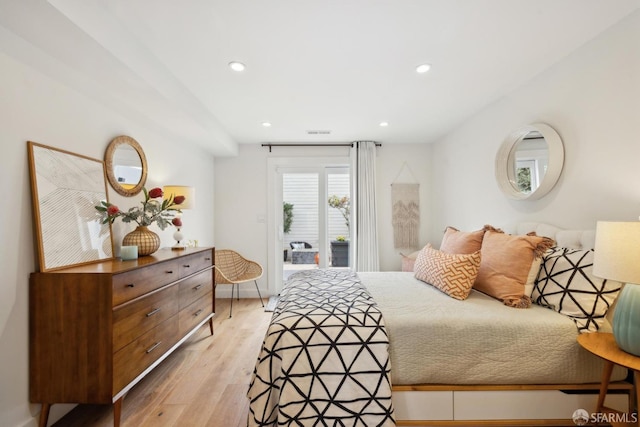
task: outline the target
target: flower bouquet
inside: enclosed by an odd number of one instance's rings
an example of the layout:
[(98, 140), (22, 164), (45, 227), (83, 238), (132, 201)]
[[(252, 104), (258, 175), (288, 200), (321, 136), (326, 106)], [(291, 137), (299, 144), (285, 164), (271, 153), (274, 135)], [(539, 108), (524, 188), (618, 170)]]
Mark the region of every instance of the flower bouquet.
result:
[(95, 208), (100, 215), (102, 224), (112, 224), (116, 218), (121, 218), (124, 223), (135, 222), (138, 226), (134, 231), (126, 235), (123, 240), (123, 245), (131, 245), (138, 246), (138, 255), (148, 255), (154, 252), (159, 248), (160, 242), (159, 236), (146, 228), (155, 222), (162, 231), (171, 224), (179, 228), (182, 224), (182, 220), (174, 215), (181, 213), (180, 206), (185, 201), (185, 195), (172, 195), (168, 198), (160, 201), (164, 194), (162, 188), (154, 188), (148, 191), (143, 187), (144, 199), (141, 203), (142, 207), (133, 207), (126, 211), (122, 211), (116, 205), (103, 201)]

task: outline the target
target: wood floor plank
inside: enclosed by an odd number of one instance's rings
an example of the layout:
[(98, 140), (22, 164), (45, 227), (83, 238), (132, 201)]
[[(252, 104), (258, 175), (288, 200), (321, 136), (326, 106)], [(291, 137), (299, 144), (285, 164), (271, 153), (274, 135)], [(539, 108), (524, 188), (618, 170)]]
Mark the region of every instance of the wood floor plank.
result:
[(178, 405), (162, 404), (156, 408), (152, 412), (140, 425), (142, 427), (174, 427), (185, 410), (185, 405)]
[(248, 409), (248, 400), (246, 397), (247, 387), (243, 384), (231, 384), (226, 387), (225, 391), (221, 397), (216, 403), (213, 415), (207, 422), (206, 425), (234, 426), (239, 425), (246, 425)]
[[(153, 426), (170, 427), (224, 427), (245, 426), (248, 412), (248, 400), (246, 395), (253, 370), (272, 313), (265, 312), (258, 299), (243, 299), (233, 301), (233, 317), (229, 319), (229, 299), (217, 299), (214, 320), (214, 336), (210, 336), (208, 327), (202, 327), (187, 341), (131, 390), (123, 400), (121, 427)], [(113, 423), (113, 413), (111, 405), (79, 405), (56, 423), (53, 427), (111, 427)]]

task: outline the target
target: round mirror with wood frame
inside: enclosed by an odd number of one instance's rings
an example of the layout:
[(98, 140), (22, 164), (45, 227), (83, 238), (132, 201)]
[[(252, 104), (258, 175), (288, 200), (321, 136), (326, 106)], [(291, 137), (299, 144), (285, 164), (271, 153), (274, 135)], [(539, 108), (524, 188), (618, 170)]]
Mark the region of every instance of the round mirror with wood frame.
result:
[(560, 176), (564, 162), (564, 150), (562, 140), (556, 131), (548, 125), (540, 123), (523, 126), (509, 134), (502, 144), (497, 154), (495, 164), (495, 172), (497, 183), (505, 195), (516, 200), (537, 200), (547, 194), (556, 184)]
[(112, 188), (119, 194), (128, 197), (139, 194), (146, 182), (147, 174), (147, 161), (143, 150), (139, 143), (134, 139), (128, 136), (118, 136), (111, 141), (108, 146), (105, 153), (105, 164), (108, 180)]

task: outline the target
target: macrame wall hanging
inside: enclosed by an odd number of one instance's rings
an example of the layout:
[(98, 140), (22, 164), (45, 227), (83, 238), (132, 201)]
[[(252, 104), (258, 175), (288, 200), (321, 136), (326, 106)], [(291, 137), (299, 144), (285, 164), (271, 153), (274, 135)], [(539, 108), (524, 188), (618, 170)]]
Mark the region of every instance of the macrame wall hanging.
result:
[[(392, 221), (394, 236), (394, 249), (417, 249), (419, 245), (418, 241), (419, 235), (420, 220), (419, 199), (419, 184), (417, 180), (406, 162), (404, 162), (400, 171), (392, 183)], [(413, 179), (417, 183), (402, 183), (396, 182), (405, 169), (409, 171)]]

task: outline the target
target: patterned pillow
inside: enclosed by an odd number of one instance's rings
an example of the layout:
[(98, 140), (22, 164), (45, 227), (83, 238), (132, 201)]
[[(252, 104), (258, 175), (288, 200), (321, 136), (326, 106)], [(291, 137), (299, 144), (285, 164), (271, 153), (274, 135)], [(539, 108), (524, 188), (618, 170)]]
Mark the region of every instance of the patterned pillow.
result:
[(597, 278), (592, 274), (594, 251), (563, 248), (554, 248), (545, 254), (541, 270), (533, 290), (532, 298), (535, 303), (552, 309), (573, 319), (580, 332), (597, 331), (602, 325), (608, 309), (613, 303), (622, 287), (622, 283), (610, 280)]
[(471, 254), (450, 254), (434, 249), (428, 244), (418, 255), (415, 264), (415, 277), (420, 280), (430, 284), (446, 294), (458, 300), (463, 300), (467, 298), (470, 292), (477, 275), (481, 257), (479, 250)]

